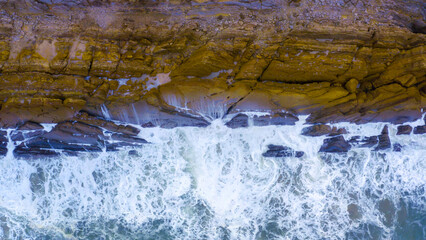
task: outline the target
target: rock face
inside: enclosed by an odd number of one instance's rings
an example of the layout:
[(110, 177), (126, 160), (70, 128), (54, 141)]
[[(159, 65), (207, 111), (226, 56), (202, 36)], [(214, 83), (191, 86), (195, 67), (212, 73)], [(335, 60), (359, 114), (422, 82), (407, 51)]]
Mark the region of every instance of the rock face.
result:
[(54, 1), (0, 1), (0, 127), (17, 127), (29, 121), (37, 123), (57, 123), (74, 119), (84, 113), (91, 117), (122, 121), (148, 127), (207, 126), (211, 120), (249, 111), (264, 112), (270, 114), (252, 119), (255, 126), (293, 124), (299, 114), (309, 114), (308, 123), (324, 123), (344, 121), (359, 123), (378, 121), (401, 123), (418, 119), (426, 105), (425, 19), (422, 2), (417, 0), (399, 1), (395, 0), (383, 1), (280, 0), (246, 1), (126, 1), (58, 0)]

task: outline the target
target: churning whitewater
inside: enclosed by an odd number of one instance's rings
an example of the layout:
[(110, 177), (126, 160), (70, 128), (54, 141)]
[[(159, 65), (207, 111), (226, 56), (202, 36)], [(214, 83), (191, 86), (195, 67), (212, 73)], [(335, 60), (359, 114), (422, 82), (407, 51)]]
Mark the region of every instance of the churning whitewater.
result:
[[(304, 120), (299, 121), (295, 126), (272, 126), (231, 129), (225, 126), (221, 120), (216, 120), (206, 128), (191, 127), (170, 129), (152, 128), (142, 128), (139, 136), (151, 143), (135, 148), (130, 148), (116, 152), (90, 153), (82, 154), (77, 157), (67, 156), (36, 160), (17, 160), (10, 154), (0, 160), (0, 239), (424, 239), (426, 230), (425, 193), (424, 189), (426, 172), (426, 135), (396, 135), (396, 126), (389, 125), (389, 136), (392, 143), (402, 145), (400, 153), (390, 149), (382, 151), (354, 147), (347, 153), (318, 153), (325, 137), (309, 137), (300, 135)], [(360, 125), (346, 124), (334, 125), (346, 128), (348, 133), (343, 137), (379, 135), (385, 123)], [(262, 156), (270, 144), (287, 146), (305, 153), (301, 158), (291, 157), (270, 158)], [(7, 147), (13, 148), (11, 141)]]

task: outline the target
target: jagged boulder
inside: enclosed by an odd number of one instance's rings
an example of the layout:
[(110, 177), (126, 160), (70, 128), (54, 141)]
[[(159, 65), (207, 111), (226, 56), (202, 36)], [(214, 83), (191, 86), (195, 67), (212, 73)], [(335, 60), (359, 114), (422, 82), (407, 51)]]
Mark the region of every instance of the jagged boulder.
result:
[(329, 136), (333, 136), (337, 135), (346, 134), (347, 133), (346, 129), (342, 128), (332, 127), (328, 125), (322, 124), (317, 124), (319, 125), (315, 125), (303, 128), (301, 134), (305, 136), (311, 136), (313, 137), (326, 135)]
[(390, 139), (388, 135), (389, 134), (388, 130), (388, 126), (386, 125), (385, 125), (380, 135), (378, 135), (378, 144), (375, 149), (376, 150), (385, 150), (391, 148), (391, 144)]
[(319, 151), (319, 152), (336, 153), (344, 153), (348, 152), (351, 148), (351, 145), (345, 140), (343, 136), (340, 135), (335, 137), (329, 138), (324, 139), (323, 145), (321, 147)]
[(409, 125), (399, 125), (397, 128), (397, 135), (407, 135), (411, 133), (412, 129), (413, 128)]

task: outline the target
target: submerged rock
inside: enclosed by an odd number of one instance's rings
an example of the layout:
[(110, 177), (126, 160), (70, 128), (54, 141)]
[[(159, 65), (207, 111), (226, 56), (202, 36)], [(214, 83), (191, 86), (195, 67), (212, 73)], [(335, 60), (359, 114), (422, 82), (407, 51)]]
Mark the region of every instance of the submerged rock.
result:
[(350, 219), (353, 220), (358, 220), (362, 218), (362, 212), (360, 208), (357, 204), (352, 204), (354, 203), (347, 205), (347, 211)]
[(303, 157), (304, 153), (303, 151), (296, 151), (289, 147), (285, 146), (278, 145), (274, 145), (270, 144), (269, 146), (268, 144), (268, 149), (264, 154), (263, 152), (262, 156), (267, 157), (296, 157), (298, 158)]
[(343, 153), (347, 152), (351, 149), (351, 145), (345, 140), (343, 136), (338, 136), (334, 137), (325, 139), (324, 140), (323, 144), (320, 149), (319, 152), (338, 153)]
[(396, 213), (396, 209), (393, 202), (390, 200), (386, 198), (381, 200), (380, 200), (377, 205), (377, 209), (380, 211), (381, 215), (381, 219), (384, 225), (388, 227), (392, 226)]

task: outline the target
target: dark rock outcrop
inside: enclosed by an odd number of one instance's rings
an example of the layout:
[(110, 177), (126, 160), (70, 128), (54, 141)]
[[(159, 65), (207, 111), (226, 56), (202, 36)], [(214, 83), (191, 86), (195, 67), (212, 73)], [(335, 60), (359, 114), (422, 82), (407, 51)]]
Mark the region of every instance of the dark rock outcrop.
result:
[(322, 135), (333, 136), (337, 135), (346, 134), (347, 133), (346, 129), (342, 128), (332, 127), (328, 125), (322, 124), (318, 124), (320, 125), (315, 125), (308, 127), (303, 128), (301, 133), (302, 135), (315, 137), (316, 136), (324, 136)]
[(414, 134), (425, 134), (426, 132), (426, 125), (422, 125), (424, 126), (416, 126), (413, 131)]
[(397, 128), (397, 135), (407, 135), (411, 133), (412, 129), (413, 128), (409, 125), (399, 125)]
[(385, 150), (391, 148), (391, 144), (390, 139), (388, 135), (388, 127), (386, 124), (382, 130), (381, 134), (379, 135), (378, 136), (378, 144), (375, 149), (376, 150)]
[(6, 155), (8, 150), (7, 149), (8, 140), (7, 137), (7, 132), (5, 131), (0, 131), (0, 156), (5, 155)]
[(253, 119), (253, 125), (256, 126), (280, 125), (294, 125), (299, 119), (295, 116), (291, 114), (287, 113), (277, 113), (270, 115), (258, 116), (254, 116)]
[(304, 153), (303, 151), (296, 151), (289, 147), (285, 146), (278, 145), (274, 145), (270, 144), (269, 146), (268, 144), (268, 150), (262, 154), (262, 156), (267, 157), (279, 157), (277, 158), (286, 157), (294, 157), (298, 158), (303, 157)]
[(89, 152), (114, 151), (127, 146), (139, 146), (148, 142), (135, 136), (136, 131), (129, 127), (119, 127), (111, 123), (105, 123), (109, 129), (115, 129), (120, 132), (106, 132), (99, 127), (81, 122), (73, 121), (67, 121), (58, 124), (49, 132), (42, 130), (15, 130), (11, 136), (13, 141), (20, 144), (15, 147), (14, 152), (15, 157), (22, 158), (55, 157), (62, 153), (69, 155), (78, 155), (79, 152)]
[(249, 119), (247, 115), (243, 114), (238, 114), (231, 119), (231, 120), (224, 124), (228, 127), (231, 128), (249, 127), (248, 126), (248, 119)]
[(348, 152), (351, 148), (351, 145), (345, 140), (343, 136), (335, 136), (337, 137), (328, 138), (324, 139), (323, 145), (321, 147), (319, 151), (319, 152), (336, 153), (344, 153)]

